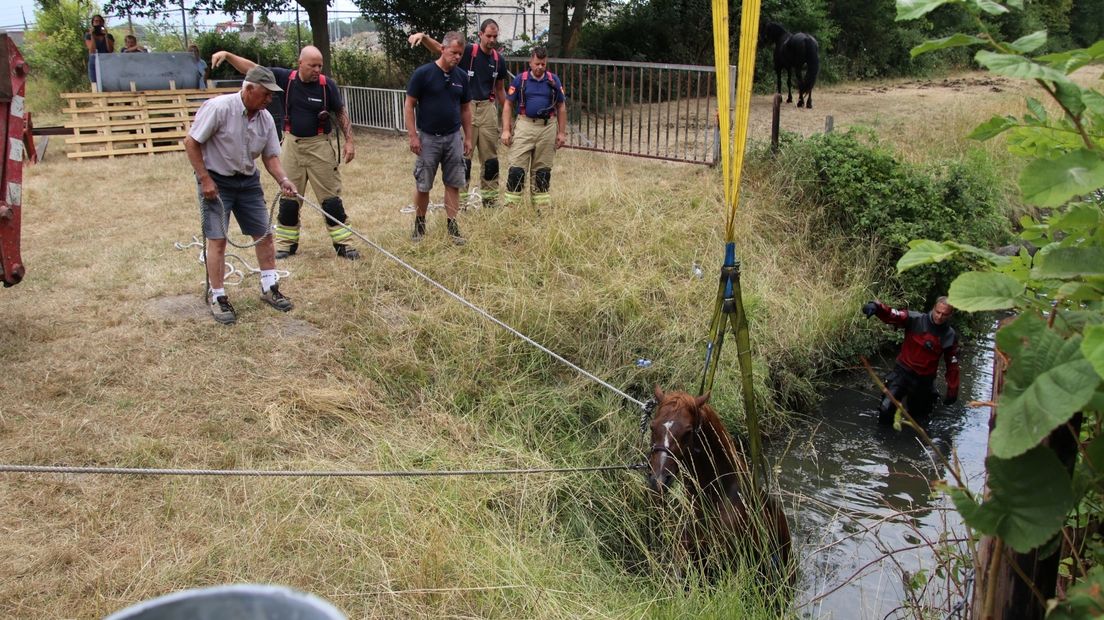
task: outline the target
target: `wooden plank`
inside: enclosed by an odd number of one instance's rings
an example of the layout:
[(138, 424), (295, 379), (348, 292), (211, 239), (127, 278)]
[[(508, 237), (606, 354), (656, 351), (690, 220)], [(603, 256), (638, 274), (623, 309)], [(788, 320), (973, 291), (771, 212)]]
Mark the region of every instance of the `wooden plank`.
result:
[(67, 154), (71, 158), (113, 157), (177, 151), (183, 150), (183, 140), (191, 126), (195, 111), (207, 100), (218, 95), (237, 92), (235, 88), (203, 90), (193, 89), (100, 93), (62, 93), (69, 105), (62, 111), (71, 118), (65, 125), (74, 135), (65, 141), (73, 146), (73, 151)]

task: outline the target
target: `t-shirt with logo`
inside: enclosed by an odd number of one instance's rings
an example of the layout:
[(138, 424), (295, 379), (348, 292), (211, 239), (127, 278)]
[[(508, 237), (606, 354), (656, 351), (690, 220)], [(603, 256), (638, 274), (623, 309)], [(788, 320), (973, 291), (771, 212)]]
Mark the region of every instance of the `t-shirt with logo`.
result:
[(458, 66), (465, 71), (468, 76), (472, 101), (494, 100), (495, 92), (495, 83), (506, 79), (507, 71), (505, 59), (493, 49), (491, 54), (485, 53), (476, 42), (476, 44), (467, 44)]
[[(333, 115), (344, 107), (340, 92), (335, 82), (327, 77), (325, 89), (321, 84), (321, 79), (311, 82), (304, 82), (297, 75), (293, 84), (290, 78), (292, 70), (276, 67), (271, 67), (277, 83), (284, 91), (283, 96), (286, 101), (287, 114), (290, 118), (290, 133), (298, 137), (310, 137), (318, 134), (320, 126), (323, 133), (330, 133), (333, 128)], [(319, 124), (318, 115), (325, 108), (332, 114), (324, 123)]]
[[(531, 71), (525, 71), (516, 76), (507, 91), (507, 99), (516, 105), (519, 112), (530, 118), (549, 118), (556, 109), (557, 104), (565, 102), (565, 95), (562, 83), (556, 75), (546, 70), (538, 80)], [(524, 101), (519, 101), (522, 97), (522, 84), (525, 80), (524, 93)]]
[(446, 73), (434, 62), (419, 66), (411, 76), (406, 91), (407, 95), (417, 100), (416, 111), (417, 128), (421, 131), (436, 135), (448, 135), (458, 130), (461, 126), (461, 105), (472, 100), (467, 74), (459, 65)]

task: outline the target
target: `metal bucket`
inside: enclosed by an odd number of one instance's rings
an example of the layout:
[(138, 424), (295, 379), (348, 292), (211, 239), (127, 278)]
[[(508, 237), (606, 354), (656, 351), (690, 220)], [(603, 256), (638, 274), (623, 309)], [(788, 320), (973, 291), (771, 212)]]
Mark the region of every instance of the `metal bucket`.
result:
[(177, 592), (142, 602), (108, 616), (105, 620), (346, 620), (345, 616), (335, 607), (319, 597), (280, 586), (248, 584), (234, 584)]

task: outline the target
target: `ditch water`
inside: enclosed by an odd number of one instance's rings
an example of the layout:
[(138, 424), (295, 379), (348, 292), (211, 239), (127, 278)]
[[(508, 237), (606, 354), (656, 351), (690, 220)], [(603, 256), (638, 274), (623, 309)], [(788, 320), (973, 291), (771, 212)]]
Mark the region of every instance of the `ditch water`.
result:
[[(809, 422), (798, 431), (789, 445), (771, 445), (771, 454), (802, 562), (798, 613), (804, 618), (823, 619), (911, 618), (900, 607), (906, 598), (902, 572), (933, 571), (938, 562), (926, 541), (938, 542), (944, 531), (961, 538), (965, 533), (949, 499), (930, 490), (930, 481), (950, 478), (950, 474), (912, 430), (897, 431), (879, 426), (876, 419), (877, 396), (870, 377), (864, 371), (841, 375)], [(926, 427), (937, 447), (949, 458), (956, 453), (969, 488), (981, 490), (988, 439), (988, 408), (968, 408), (966, 402), (990, 400), (992, 378), (993, 336), (963, 343), (961, 354), (961, 386), (959, 402), (949, 407), (936, 407)], [(921, 599), (946, 611), (964, 599), (963, 592), (936, 578)], [(878, 371), (890, 369), (892, 360), (881, 361)]]

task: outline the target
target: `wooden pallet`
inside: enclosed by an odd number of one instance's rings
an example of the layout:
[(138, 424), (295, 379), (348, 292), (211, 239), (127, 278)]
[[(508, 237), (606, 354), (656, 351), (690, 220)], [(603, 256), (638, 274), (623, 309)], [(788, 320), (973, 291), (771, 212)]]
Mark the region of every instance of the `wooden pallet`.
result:
[(221, 94), (237, 92), (234, 88), (202, 90), (195, 89), (93, 93), (65, 93), (61, 96), (67, 100), (67, 107), (62, 111), (71, 118), (64, 126), (73, 130), (73, 135), (65, 140), (70, 147), (68, 157), (73, 159), (149, 154), (183, 150), (183, 139), (187, 134), (196, 110), (208, 99)]

